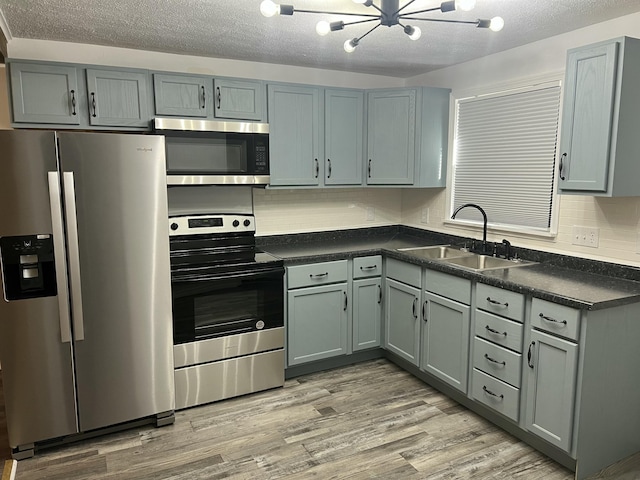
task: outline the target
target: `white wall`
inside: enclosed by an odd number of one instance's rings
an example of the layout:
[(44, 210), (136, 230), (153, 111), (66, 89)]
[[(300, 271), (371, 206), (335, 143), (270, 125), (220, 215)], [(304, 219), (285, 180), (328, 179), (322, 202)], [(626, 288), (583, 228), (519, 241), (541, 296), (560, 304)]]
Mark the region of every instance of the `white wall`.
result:
[[(499, 233), (488, 236), (491, 241), (499, 241), (506, 236), (516, 245), (636, 266), (640, 266), (638, 235), (640, 231), (640, 198), (621, 198), (613, 199), (585, 196), (559, 196), (560, 205), (558, 235), (554, 238), (545, 238)], [(469, 62), (408, 79), (407, 85), (445, 86), (453, 89), (454, 96), (457, 92), (484, 87), (501, 86), (511, 83), (519, 83), (529, 78), (542, 78), (564, 72), (567, 49), (625, 35), (640, 38), (640, 13), (636, 13)], [(446, 204), (448, 191), (424, 191), (404, 190), (402, 194), (402, 222), (408, 225), (479, 238), (481, 233), (476, 229), (461, 228), (443, 224), (450, 214)], [(571, 233), (574, 225), (600, 228), (599, 248), (579, 247), (571, 244)], [(429, 208), (429, 225), (420, 223), (422, 208)]]

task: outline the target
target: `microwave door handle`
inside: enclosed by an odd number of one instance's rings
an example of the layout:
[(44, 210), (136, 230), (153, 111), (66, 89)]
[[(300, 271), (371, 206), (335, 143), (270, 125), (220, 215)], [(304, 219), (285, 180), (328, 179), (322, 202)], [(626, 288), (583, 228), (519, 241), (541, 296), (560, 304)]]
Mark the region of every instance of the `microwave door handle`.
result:
[(60, 330), (62, 343), (71, 343), (71, 320), (69, 308), (69, 296), (65, 249), (64, 242), (64, 228), (63, 224), (61, 195), (59, 173), (50, 171), (48, 175), (49, 196), (52, 224), (52, 230), (54, 253), (54, 261), (55, 265), (58, 302)]
[(74, 331), (74, 340), (79, 341), (84, 339), (84, 328), (82, 304), (81, 281), (79, 259), (79, 249), (76, 206), (75, 195), (74, 176), (73, 172), (63, 172), (63, 179), (64, 195), (67, 217), (67, 232), (69, 255), (70, 288), (73, 315), (72, 315)]

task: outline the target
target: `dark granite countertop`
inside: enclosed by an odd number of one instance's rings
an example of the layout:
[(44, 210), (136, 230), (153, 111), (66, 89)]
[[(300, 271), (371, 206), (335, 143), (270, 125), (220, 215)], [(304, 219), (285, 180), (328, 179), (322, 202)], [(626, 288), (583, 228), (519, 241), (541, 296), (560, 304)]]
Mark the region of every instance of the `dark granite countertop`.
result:
[(263, 250), (284, 260), (286, 265), (292, 265), (345, 259), (361, 256), (383, 254), (390, 257), (479, 282), (522, 293), (579, 309), (596, 310), (640, 301), (640, 269), (618, 265), (579, 259), (523, 249), (518, 250), (524, 258), (539, 262), (532, 265), (478, 272), (460, 268), (435, 260), (428, 260), (397, 249), (432, 245), (461, 244), (465, 239), (399, 226), (344, 231), (262, 237), (257, 237), (258, 246)]

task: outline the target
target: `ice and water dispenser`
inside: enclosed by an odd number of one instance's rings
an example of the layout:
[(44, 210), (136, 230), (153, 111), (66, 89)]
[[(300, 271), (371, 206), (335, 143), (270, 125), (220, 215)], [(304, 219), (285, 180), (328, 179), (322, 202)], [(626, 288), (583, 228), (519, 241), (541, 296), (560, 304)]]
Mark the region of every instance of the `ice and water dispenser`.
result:
[(9, 301), (57, 295), (53, 241), (52, 234), (38, 234), (36, 235), (14, 236), (0, 237), (0, 252), (5, 300)]

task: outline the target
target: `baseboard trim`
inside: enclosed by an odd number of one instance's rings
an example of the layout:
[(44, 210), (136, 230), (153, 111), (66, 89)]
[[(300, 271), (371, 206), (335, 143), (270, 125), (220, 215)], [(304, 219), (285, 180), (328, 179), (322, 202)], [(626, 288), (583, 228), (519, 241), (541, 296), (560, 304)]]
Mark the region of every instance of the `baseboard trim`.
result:
[(17, 467), (17, 460), (6, 460), (4, 463), (4, 467), (2, 473), (1, 480), (14, 480), (15, 478)]

